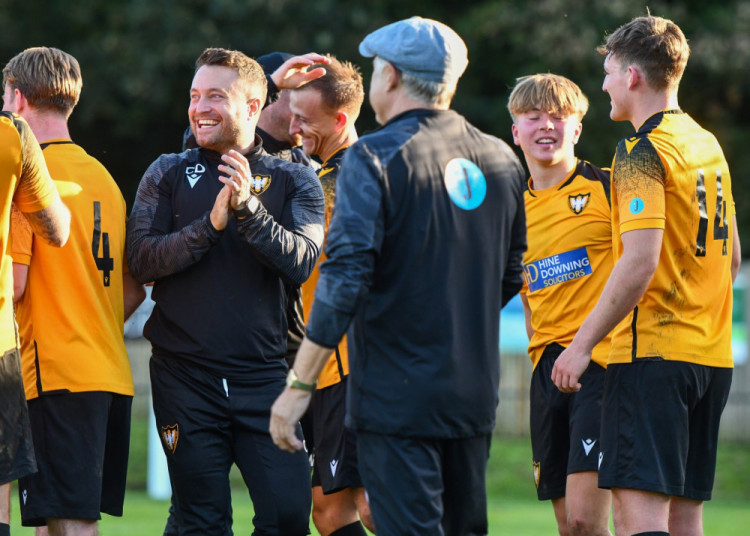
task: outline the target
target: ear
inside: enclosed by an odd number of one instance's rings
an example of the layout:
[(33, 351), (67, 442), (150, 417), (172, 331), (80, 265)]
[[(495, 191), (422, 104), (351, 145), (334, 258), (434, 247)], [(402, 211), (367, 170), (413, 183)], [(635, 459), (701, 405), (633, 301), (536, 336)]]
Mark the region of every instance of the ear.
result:
[(513, 139), (513, 141), (516, 146), (520, 146), (520, 140), (518, 134), (518, 130), (517, 126), (514, 122), (511, 127)]
[(574, 131), (573, 144), (577, 144), (581, 135), (583, 126), (582, 123), (579, 123)]
[(345, 127), (348, 121), (349, 115), (345, 112), (338, 112), (336, 115), (335, 126), (335, 130), (339, 130)]
[(254, 98), (247, 101), (248, 109), (249, 114), (248, 119), (250, 119), (256, 115), (259, 114), (262, 109), (262, 105), (260, 99)]
[(13, 101), (17, 114), (20, 115), (28, 109), (29, 105), (29, 101), (19, 89), (15, 88), (13, 90)]
[(643, 81), (643, 74), (637, 66), (629, 65), (627, 71), (627, 77), (628, 89), (631, 90), (635, 88), (640, 83)]
[(389, 90), (395, 89), (400, 83), (400, 77), (399, 73), (397, 69), (394, 65), (389, 62), (388, 61), (384, 67), (384, 74), (386, 77), (386, 89)]

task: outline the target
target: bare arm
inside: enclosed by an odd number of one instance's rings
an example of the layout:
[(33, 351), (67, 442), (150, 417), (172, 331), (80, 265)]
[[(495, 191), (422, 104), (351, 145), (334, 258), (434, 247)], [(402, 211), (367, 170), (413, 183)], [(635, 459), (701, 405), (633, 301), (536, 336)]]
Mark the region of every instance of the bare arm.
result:
[[(302, 449), (303, 445), (295, 433), (296, 425), (309, 405), (313, 393), (295, 388), (286, 387), (271, 408), (270, 430), (273, 441), (280, 449), (292, 452)], [(317, 344), (305, 337), (302, 342), (295, 359), (294, 369), (300, 382), (311, 384), (315, 383), (324, 365), (334, 350)]]
[(144, 286), (138, 283), (128, 272), (123, 274), (123, 287), (124, 309), (124, 321), (128, 320), (145, 298), (146, 294)]
[(594, 346), (610, 332), (638, 303), (649, 285), (658, 264), (663, 235), (663, 229), (640, 229), (624, 233), (621, 237), (623, 244), (623, 254), (613, 269), (597, 304), (586, 319), (568, 348), (558, 357), (553, 368), (552, 379), (556, 386), (563, 392), (574, 392), (580, 390), (581, 385), (578, 380), (588, 366)]
[(58, 195), (50, 205), (43, 209), (35, 212), (23, 213), (33, 232), (36, 235), (52, 246), (59, 247), (64, 246), (68, 239), (70, 230), (70, 212)]
[(28, 275), (28, 265), (14, 262), (13, 265), (13, 278), (14, 284), (13, 303), (20, 301), (24, 294)]
[(738, 274), (741, 262), (741, 246), (737, 227), (737, 223), (736, 214), (733, 217), (733, 250), (731, 262), (731, 267), (732, 281), (734, 282)]

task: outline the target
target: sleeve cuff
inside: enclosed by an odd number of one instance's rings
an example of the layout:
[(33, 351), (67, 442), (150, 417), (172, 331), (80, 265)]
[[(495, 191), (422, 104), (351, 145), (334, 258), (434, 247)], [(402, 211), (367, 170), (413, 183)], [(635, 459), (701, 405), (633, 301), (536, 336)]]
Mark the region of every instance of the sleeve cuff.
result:
[(313, 304), (306, 330), (306, 334), (307, 338), (319, 345), (328, 348), (335, 348), (345, 334), (351, 320), (351, 316), (347, 314), (343, 313), (319, 300), (315, 300)]

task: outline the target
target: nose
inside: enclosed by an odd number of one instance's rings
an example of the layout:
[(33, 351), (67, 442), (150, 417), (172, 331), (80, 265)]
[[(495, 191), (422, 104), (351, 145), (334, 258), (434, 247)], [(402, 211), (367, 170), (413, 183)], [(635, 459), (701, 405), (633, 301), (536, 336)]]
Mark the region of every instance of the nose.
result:
[(555, 127), (552, 121), (548, 115), (543, 118), (543, 119), (541, 123), (541, 129), (544, 130), (551, 130)]

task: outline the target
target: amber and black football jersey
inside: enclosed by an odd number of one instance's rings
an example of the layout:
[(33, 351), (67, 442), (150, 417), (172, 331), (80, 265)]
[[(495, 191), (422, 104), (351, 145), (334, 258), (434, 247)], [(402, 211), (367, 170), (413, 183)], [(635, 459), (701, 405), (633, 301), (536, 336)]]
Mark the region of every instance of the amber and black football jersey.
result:
[(57, 193), (54, 183), (50, 177), (39, 146), (30, 127), (21, 117), (9, 112), (0, 112), (0, 191), (0, 249), (3, 259), (0, 263), (0, 355), (17, 346), (17, 340), (12, 297), (13, 293), (13, 281), (10, 242), (11, 203), (22, 212), (36, 212), (47, 207), (55, 200)]
[[(325, 227), (326, 233), (331, 219), (334, 205), (336, 181), (343, 157), (347, 147), (341, 147), (323, 163), (317, 172), (325, 197)], [(322, 389), (340, 382), (349, 372), (347, 341), (345, 334), (324, 367), (318, 378), (317, 389)], [(327, 259), (325, 252), (321, 252), (320, 258), (307, 281), (301, 285), (303, 306), (305, 318), (309, 318), (310, 313), (314, 299), (314, 293), (319, 276), (319, 265)]]
[(70, 238), (64, 248), (52, 247), (33, 237), (23, 221), (14, 215), (12, 230), (12, 253), (14, 262), (29, 266), (26, 290), (17, 307), (17, 318), (21, 337), (22, 367), (27, 399), (33, 399), (47, 392), (64, 390), (69, 392), (104, 391), (133, 396), (134, 391), (130, 365), (123, 338), (123, 273), (127, 271), (125, 256), (126, 205), (118, 186), (103, 165), (70, 140), (61, 139), (44, 142), (44, 157), (63, 201), (71, 212)]
[(644, 123), (633, 137), (622, 140), (618, 145), (612, 169), (613, 186), (612, 199), (615, 261), (622, 253), (621, 235), (631, 230), (655, 228), (664, 230), (659, 263), (653, 278), (635, 309), (614, 329), (610, 363), (626, 363), (642, 358), (658, 358), (721, 367), (732, 367), (731, 333), (732, 289), (731, 268), (734, 206), (728, 165), (716, 138), (678, 108), (655, 114)]
[[(556, 186), (542, 190), (531, 190), (533, 178), (529, 182), (530, 187), (525, 193), (528, 247), (524, 257), (525, 291), (531, 312), (531, 322), (534, 332), (527, 350), (535, 368), (545, 347), (552, 343), (568, 346), (586, 317), (596, 304), (613, 267), (610, 201), (610, 178), (608, 170), (602, 170), (580, 159), (575, 169), (568, 178)], [(593, 349), (592, 360), (605, 367), (611, 342), (608, 335)]]

